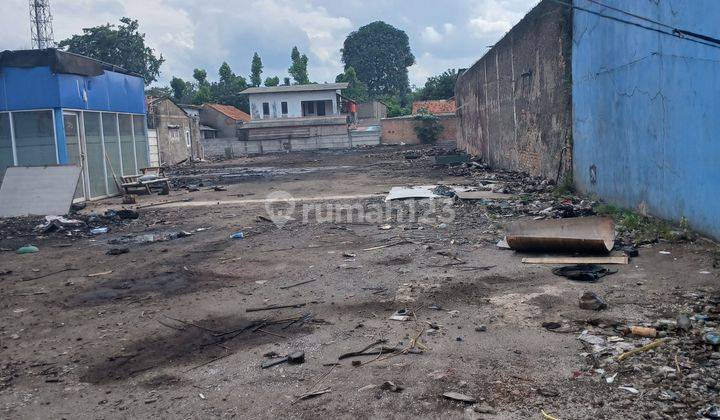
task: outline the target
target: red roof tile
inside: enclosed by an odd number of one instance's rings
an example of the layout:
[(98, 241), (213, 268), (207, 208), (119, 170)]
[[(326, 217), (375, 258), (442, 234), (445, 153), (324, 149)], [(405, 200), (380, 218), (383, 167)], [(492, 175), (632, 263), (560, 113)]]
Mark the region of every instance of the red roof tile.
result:
[(210, 103), (203, 104), (237, 121), (247, 122), (251, 120), (251, 116), (231, 105), (214, 104)]

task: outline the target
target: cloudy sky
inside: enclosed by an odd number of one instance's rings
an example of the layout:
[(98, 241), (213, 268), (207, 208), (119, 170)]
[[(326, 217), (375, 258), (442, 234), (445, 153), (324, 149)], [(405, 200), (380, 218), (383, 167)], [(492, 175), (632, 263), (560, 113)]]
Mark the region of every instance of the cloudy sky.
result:
[[(259, 52), (265, 67), (263, 76), (286, 76), (290, 61), (290, 52), (294, 44), (309, 57), (310, 79), (317, 82), (332, 81), (342, 70), (339, 51), (347, 34), (372, 21), (382, 20), (403, 30), (408, 34), (417, 63), (409, 69), (411, 84), (422, 86), (428, 76), (438, 74), (449, 68), (468, 67), (536, 4), (538, 0), (453, 0), (444, 2), (433, 0), (235, 0), (50, 0), (56, 41), (64, 39), (86, 27), (117, 22), (120, 17), (127, 16), (139, 20), (141, 31), (146, 33), (146, 42), (167, 59), (161, 69), (160, 83), (165, 84), (174, 76), (190, 79), (194, 67), (205, 68), (212, 80), (217, 79), (217, 70), (223, 61), (227, 61), (236, 73), (246, 76), (249, 72), (251, 58), (254, 51)], [(0, 50), (30, 48), (30, 26), (27, 0), (0, 0), (3, 6), (0, 15)]]

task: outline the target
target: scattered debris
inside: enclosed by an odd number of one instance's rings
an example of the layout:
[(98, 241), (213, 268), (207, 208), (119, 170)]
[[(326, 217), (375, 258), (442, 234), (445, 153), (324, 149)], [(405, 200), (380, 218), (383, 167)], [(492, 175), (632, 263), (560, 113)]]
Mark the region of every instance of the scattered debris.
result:
[(90, 230), (90, 232), (92, 235), (96, 235), (105, 234), (109, 232), (109, 228), (107, 227), (97, 227), (99, 228), (94, 228)]
[(385, 381), (380, 387), (380, 389), (389, 391), (394, 392), (401, 392), (404, 388), (404, 386), (393, 383), (395, 382), (389, 381)]
[(33, 245), (28, 245), (18, 248), (16, 251), (17, 254), (26, 254), (35, 253), (39, 252), (39, 248)]
[(596, 294), (592, 292), (584, 292), (582, 296), (580, 297), (579, 306), (582, 309), (598, 311), (607, 308), (607, 303), (600, 297)]
[(304, 281), (297, 283), (285, 286), (282, 286), (278, 288), (284, 290), (289, 289), (298, 286), (310, 283), (315, 281), (318, 279), (312, 279), (310, 280)]
[(661, 346), (665, 342), (661, 338), (660, 340), (656, 340), (646, 345), (639, 348), (627, 351), (618, 356), (617, 360), (622, 361), (627, 359), (638, 354), (654, 349)]
[(262, 369), (266, 369), (270, 367), (278, 365), (286, 362), (289, 364), (300, 364), (304, 363), (305, 359), (305, 353), (301, 351), (296, 351), (288, 354), (287, 356), (273, 360), (268, 361), (263, 363), (261, 366)]
[(322, 390), (314, 391), (307, 393), (297, 397), (296, 401), (310, 399), (327, 393), (331, 392), (331, 388), (327, 388)]
[(408, 309), (399, 309), (389, 317), (390, 320), (401, 321), (409, 321), (412, 314)]
[(444, 398), (465, 403), (472, 404), (476, 402), (476, 399), (470, 396), (456, 392), (449, 391), (451, 392), (446, 392), (442, 394)]
[(644, 337), (657, 337), (657, 329), (650, 327), (634, 326), (630, 326), (627, 330), (628, 333), (635, 336)]
[(558, 267), (552, 269), (553, 274), (565, 277), (572, 280), (588, 282), (594, 282), (605, 276), (617, 273), (617, 270), (610, 270), (601, 266), (593, 264), (577, 264), (577, 265)]
[(280, 309), (289, 308), (298, 308), (303, 307), (307, 305), (307, 303), (295, 303), (297, 304), (279, 305), (273, 305), (265, 307), (259, 308), (250, 308), (246, 309), (246, 312), (253, 312), (264, 311)]
[(112, 248), (107, 251), (106, 252), (107, 255), (113, 255), (113, 256), (129, 253), (129, 248)]
[(107, 270), (109, 271), (105, 271), (96, 273), (88, 274), (87, 277), (96, 277), (106, 275), (113, 273), (113, 270)]
[(631, 393), (632, 394), (639, 394), (639, 392), (636, 388), (628, 386), (619, 386), (618, 388), (622, 390), (624, 390)]
[(612, 218), (602, 217), (579, 217), (564, 219), (528, 221), (522, 221), (511, 224), (507, 229), (506, 240), (511, 249), (519, 251), (540, 251), (544, 252), (557, 251), (597, 253), (607, 253), (611, 251), (614, 245), (615, 235), (615, 226)]
[(533, 264), (616, 264), (625, 265), (630, 262), (626, 254), (621, 256), (595, 257), (532, 257), (522, 258), (522, 263)]

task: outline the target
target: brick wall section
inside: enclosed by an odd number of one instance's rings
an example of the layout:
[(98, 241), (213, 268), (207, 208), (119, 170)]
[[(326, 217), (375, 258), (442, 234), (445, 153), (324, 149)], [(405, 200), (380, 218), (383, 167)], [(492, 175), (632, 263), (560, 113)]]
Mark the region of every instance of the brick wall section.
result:
[[(381, 144), (398, 144), (402, 143), (409, 144), (419, 144), (420, 142), (416, 135), (415, 128), (420, 122), (415, 120), (413, 116), (402, 116), (404, 117), (386, 118), (381, 120), (381, 125), (382, 129), (381, 140)], [(439, 137), (439, 141), (446, 142), (455, 142), (457, 134), (457, 123), (455, 114), (444, 114), (438, 116), (443, 129)]]
[(458, 147), (481, 157), (493, 167), (524, 171), (554, 179), (571, 170), (572, 120), (572, 78), (571, 72), (572, 36), (572, 14), (568, 8), (547, 0), (543, 0), (514, 27), (484, 56), (459, 77), (455, 90), (458, 109)]
[(438, 100), (416, 101), (412, 102), (412, 114), (417, 114), (421, 109), (425, 109), (429, 112), (434, 114), (455, 113), (456, 107), (455, 98), (444, 100)]

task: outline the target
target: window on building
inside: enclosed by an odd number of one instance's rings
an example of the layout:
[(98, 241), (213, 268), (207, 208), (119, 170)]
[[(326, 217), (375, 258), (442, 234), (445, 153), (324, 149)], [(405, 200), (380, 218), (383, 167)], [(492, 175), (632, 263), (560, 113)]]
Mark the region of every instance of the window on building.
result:
[(136, 160), (131, 115), (125, 114), (118, 114), (118, 118), (119, 132), (121, 148), (122, 174), (126, 176), (130, 175), (134, 175), (138, 173), (136, 165)]
[(133, 115), (133, 125), (135, 145), (136, 156), (138, 168), (145, 168), (149, 166), (149, 150), (145, 120), (141, 115)]
[(307, 113), (310, 114), (314, 114), (315, 112), (315, 103), (311, 101), (309, 102), (307, 102)]
[(281, 111), (282, 115), (287, 115), (288, 113), (288, 106), (287, 102), (281, 102)]
[(18, 166), (39, 166), (57, 163), (57, 159), (55, 145), (55, 140), (52, 111), (46, 111), (12, 112)]
[(6, 168), (14, 165), (14, 161), (10, 125), (10, 118), (8, 113), (0, 113), (0, 180), (2, 179)]
[(263, 106), (263, 116), (269, 116), (270, 112), (269, 102), (264, 102), (262, 106)]
[(178, 127), (172, 126), (174, 127), (168, 127), (168, 134), (170, 142), (175, 143), (180, 141), (180, 131)]
[(189, 149), (191, 146), (191, 141), (190, 132), (186, 130), (185, 133), (185, 137), (186, 145)]

